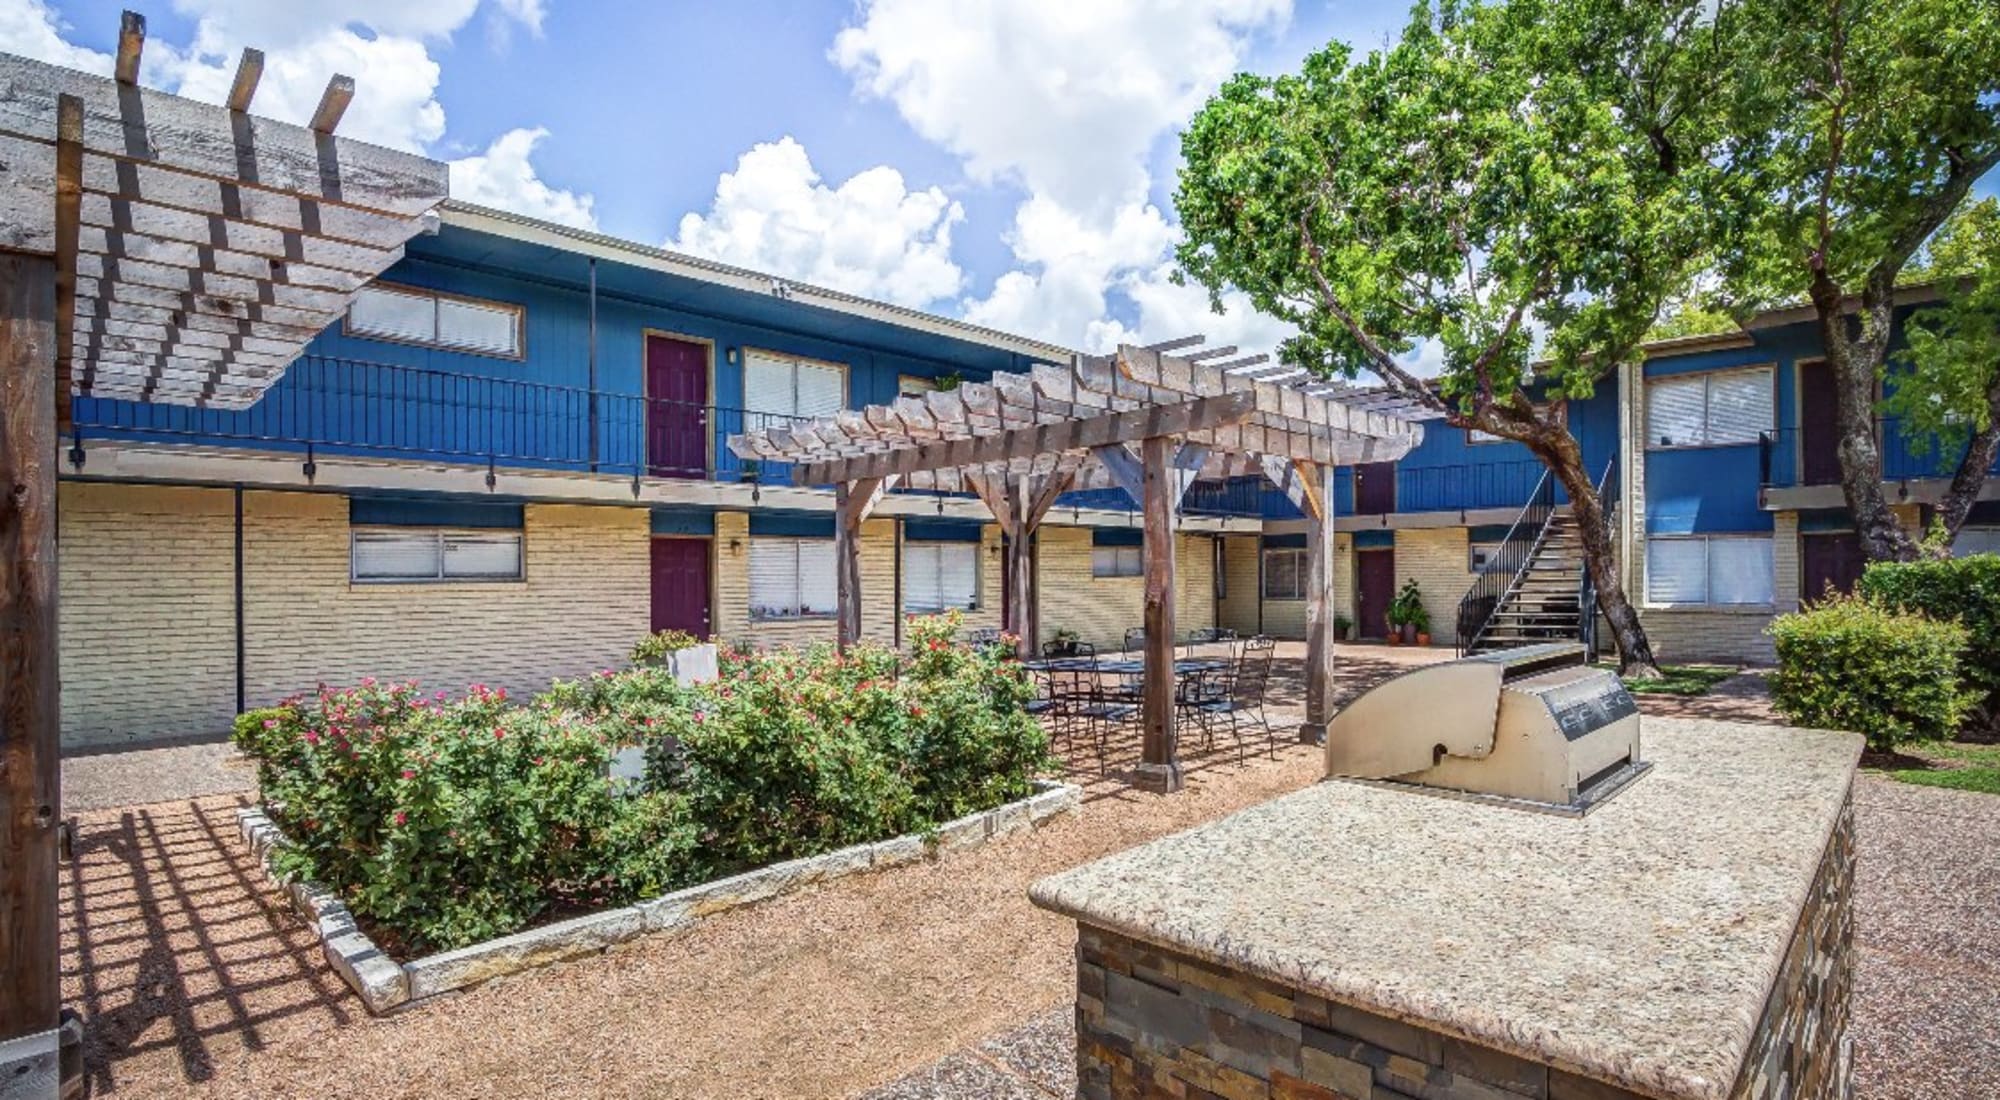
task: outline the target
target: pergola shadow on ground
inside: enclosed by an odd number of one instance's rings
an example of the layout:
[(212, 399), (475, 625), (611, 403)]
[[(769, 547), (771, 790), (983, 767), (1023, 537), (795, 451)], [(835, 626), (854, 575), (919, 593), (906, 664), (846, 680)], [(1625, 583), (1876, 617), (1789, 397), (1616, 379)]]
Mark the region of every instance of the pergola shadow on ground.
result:
[(1234, 347), (1189, 352), (1206, 338), (1197, 336), (1142, 347), (1126, 345), (1109, 355), (1075, 355), (1067, 365), (1045, 365), (863, 409), (731, 436), (727, 446), (742, 459), (789, 464), (795, 485), (833, 487), (838, 641), (844, 647), (861, 638), (860, 530), (884, 494), (895, 487), (974, 492), (992, 512), (1006, 546), (1005, 620), (1020, 637), (1021, 656), (1032, 657), (1040, 638), (1036, 531), (1056, 500), (1067, 491), (1121, 488), (1142, 513), (1144, 665), (1141, 695), (1142, 752), (1131, 779), (1152, 790), (1172, 791), (1184, 781), (1175, 745), (1175, 531), (1183, 497), (1194, 482), (1261, 476), (1283, 491), (1306, 518), (1304, 739), (1321, 738), (1332, 711), (1335, 466), (1398, 459), (1419, 443), (1431, 410), (1389, 395), (1352, 391), (1338, 385), (1285, 386), (1265, 377), (1303, 378), (1302, 369), (1265, 366), (1263, 355), (1230, 360)]

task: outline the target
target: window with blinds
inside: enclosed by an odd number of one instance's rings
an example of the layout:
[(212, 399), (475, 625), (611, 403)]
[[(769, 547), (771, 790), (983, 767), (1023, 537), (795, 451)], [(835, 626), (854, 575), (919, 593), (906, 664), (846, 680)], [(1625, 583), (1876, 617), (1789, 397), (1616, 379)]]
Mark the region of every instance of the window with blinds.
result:
[(460, 530), (438, 528), (395, 527), (391, 528), (357, 528), (351, 534), (351, 580), (358, 583), (407, 583), (455, 580), (478, 581), (517, 581), (523, 579), (523, 533), (516, 531)]
[(785, 426), (795, 418), (831, 415), (845, 407), (845, 369), (839, 365), (785, 357), (766, 352), (746, 351), (744, 355), (744, 405), (750, 430)]
[(522, 356), (524, 309), (520, 305), (446, 295), (420, 289), (376, 284), (361, 288), (350, 306), (344, 329), (350, 335), (418, 344), (454, 350), (514, 358)]
[(1773, 372), (1769, 367), (1654, 378), (1647, 382), (1647, 446), (1654, 449), (1744, 444), (1757, 442), (1761, 433), (1772, 429), (1774, 422)]
[(1774, 602), (1773, 539), (1767, 536), (1676, 536), (1648, 538), (1646, 550), (1646, 593), (1649, 604), (1764, 605)]
[(1099, 546), (1092, 549), (1092, 576), (1099, 578), (1136, 577), (1143, 575), (1143, 546)]
[(1305, 550), (1297, 548), (1277, 548), (1263, 550), (1263, 598), (1273, 600), (1300, 600), (1305, 598), (1307, 574), (1307, 555)]
[(834, 544), (831, 540), (753, 537), (750, 541), (749, 566), (749, 602), (752, 619), (773, 619), (836, 614), (837, 595)]
[(978, 605), (978, 543), (944, 543), (906, 542), (904, 549), (904, 612), (909, 613), (934, 613), (952, 609), (975, 609)]

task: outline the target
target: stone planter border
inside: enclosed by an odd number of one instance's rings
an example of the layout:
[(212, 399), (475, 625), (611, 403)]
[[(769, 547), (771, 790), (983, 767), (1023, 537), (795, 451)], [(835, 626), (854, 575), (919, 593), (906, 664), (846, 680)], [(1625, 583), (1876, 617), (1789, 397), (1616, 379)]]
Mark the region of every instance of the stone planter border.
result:
[(804, 885), (866, 871), (892, 867), (983, 844), (987, 841), (1036, 826), (1078, 807), (1081, 791), (1074, 785), (1038, 780), (1031, 797), (946, 823), (932, 836), (908, 835), (772, 865), (684, 889), (646, 901), (578, 917), (398, 964), (361, 931), (349, 909), (333, 892), (314, 882), (286, 881), (271, 865), (272, 851), (286, 839), (259, 807), (238, 810), (240, 832), (270, 876), (318, 935), (329, 964), (354, 989), (372, 1014), (383, 1014), (447, 992), (473, 987), (487, 980), (594, 953), (643, 935), (682, 933), (717, 914), (780, 896)]

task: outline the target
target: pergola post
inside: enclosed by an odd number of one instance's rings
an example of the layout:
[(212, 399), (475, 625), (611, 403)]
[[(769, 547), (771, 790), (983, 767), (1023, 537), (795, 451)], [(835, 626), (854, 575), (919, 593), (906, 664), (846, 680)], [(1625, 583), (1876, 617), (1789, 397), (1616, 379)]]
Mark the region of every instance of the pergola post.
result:
[(1333, 688), (1335, 661), (1333, 617), (1335, 612), (1334, 597), (1336, 505), (1334, 467), (1300, 462), (1294, 465), (1304, 490), (1301, 495), (1307, 517), (1307, 545), (1306, 628), (1307, 632), (1305, 720), (1299, 731), (1299, 741), (1306, 743), (1323, 743), (1327, 724), (1333, 716)]
[(0, 499), (0, 807), (5, 820), (4, 846), (0, 846), (0, 1009), (0, 1095), (53, 1098), (57, 1093), (60, 1011), (58, 890), (59, 724), (56, 556), (56, 262), (45, 257), (0, 253), (0, 483), (7, 491)]
[(1173, 667), (1175, 570), (1174, 521), (1176, 472), (1172, 463), (1176, 443), (1166, 436), (1151, 436), (1141, 443), (1144, 582), (1145, 672), (1144, 676), (1142, 753), (1136, 779), (1140, 786), (1163, 792), (1177, 791), (1183, 784), (1174, 737), (1175, 684)]
[(1034, 564), (1034, 532), (1037, 526), (1030, 514), (1030, 502), (1025, 479), (1012, 479), (1006, 487), (1004, 504), (1008, 516), (1002, 527), (1008, 536), (1006, 562), (1012, 607), (1010, 617), (1019, 636), (1017, 651), (1024, 659), (1031, 658), (1039, 645), (1039, 607)]
[(834, 488), (835, 565), (836, 575), (836, 644), (843, 653), (861, 639), (861, 589), (859, 547), (861, 527), (889, 485), (889, 479), (877, 477), (837, 483)]

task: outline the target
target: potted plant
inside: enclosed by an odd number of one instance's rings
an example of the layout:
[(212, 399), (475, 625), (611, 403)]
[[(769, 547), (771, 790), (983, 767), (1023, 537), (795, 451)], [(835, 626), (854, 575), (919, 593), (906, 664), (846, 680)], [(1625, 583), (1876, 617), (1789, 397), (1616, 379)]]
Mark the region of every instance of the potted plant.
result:
[(1421, 592), (1415, 579), (1411, 578), (1399, 590), (1392, 600), (1388, 614), (1392, 639), (1417, 644), (1420, 624), (1422, 633), (1427, 635), (1429, 626), (1428, 616), (1422, 602)]
[(1344, 615), (1336, 615), (1333, 620), (1336, 639), (1343, 640), (1352, 640), (1353, 620)]
[(1415, 616), (1410, 625), (1415, 630), (1415, 643), (1420, 646), (1430, 646), (1432, 639), (1430, 628), (1430, 621), (1427, 609), (1419, 605), (1415, 612)]

